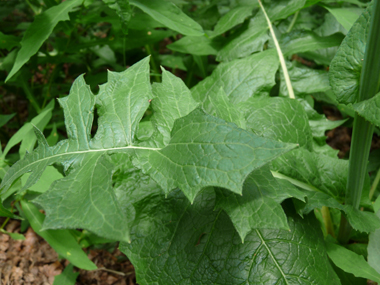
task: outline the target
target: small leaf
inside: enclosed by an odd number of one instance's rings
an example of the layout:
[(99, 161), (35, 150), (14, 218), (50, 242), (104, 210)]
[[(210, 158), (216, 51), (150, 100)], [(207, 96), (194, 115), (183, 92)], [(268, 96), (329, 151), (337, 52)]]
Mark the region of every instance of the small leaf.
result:
[(131, 7), (130, 6), (128, 0), (103, 0), (103, 2), (107, 4), (111, 9), (115, 10), (117, 14), (120, 18), (120, 20), (122, 24), (122, 30), (124, 34), (128, 34), (128, 25), (131, 19), (132, 13)]
[[(332, 8), (325, 5), (322, 6), (327, 9), (337, 20), (348, 32), (351, 29), (355, 22), (361, 14), (363, 11), (363, 9), (357, 8)], [(357, 1), (360, 3), (362, 2)]]
[(356, 112), (370, 122), (377, 126), (380, 126), (380, 92), (373, 97), (369, 99), (352, 105), (352, 106)]
[(333, 243), (327, 242), (326, 245), (327, 253), (330, 258), (334, 263), (337, 266), (346, 272), (351, 273), (357, 277), (361, 277), (364, 278), (369, 279), (376, 282), (380, 282), (380, 273), (376, 272), (376, 270), (371, 267), (365, 260), (363, 256), (357, 254), (343, 247)]
[(75, 239), (68, 230), (42, 230), (42, 224), (44, 220), (44, 215), (39, 212), (38, 208), (31, 203), (23, 200), (21, 200), (21, 205), (24, 213), (26, 217), (30, 223), (34, 231), (39, 235), (44, 238), (55, 251), (60, 255), (68, 260), (77, 267), (88, 270), (92, 270), (97, 269), (96, 265), (91, 261), (90, 261), (85, 253), (77, 243)]
[(73, 272), (73, 266), (72, 264), (68, 264), (62, 273), (56, 276), (55, 276), (54, 280), (53, 285), (75, 285), (77, 277), (78, 277), (79, 273), (80, 272)]
[(216, 55), (221, 46), (220, 41), (210, 39), (204, 36), (195, 37), (187, 36), (171, 44), (167, 45), (168, 48), (174, 51), (196, 55)]
[(0, 127), (4, 126), (4, 125), (16, 115), (16, 113), (12, 113), (14, 114), (4, 115), (0, 115)]
[(8, 232), (2, 229), (0, 229), (0, 233), (1, 232), (10, 236), (12, 239), (17, 240), (25, 240), (25, 236), (21, 234), (16, 233)]
[(0, 217), (6, 217), (14, 219), (18, 219), (22, 220), (22, 218), (17, 215), (14, 214), (10, 211), (4, 207), (0, 199)]

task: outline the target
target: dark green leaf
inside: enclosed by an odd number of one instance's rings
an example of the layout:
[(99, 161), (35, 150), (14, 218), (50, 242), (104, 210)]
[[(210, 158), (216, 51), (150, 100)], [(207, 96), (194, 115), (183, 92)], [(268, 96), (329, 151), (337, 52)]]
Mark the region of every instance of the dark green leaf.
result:
[(53, 285), (75, 285), (77, 277), (78, 277), (79, 273), (80, 272), (73, 272), (73, 266), (72, 264), (68, 264), (62, 273), (56, 276), (55, 276), (54, 280)]
[(35, 20), (30, 26), (25, 33), (21, 42), (21, 48), (17, 55), (15, 63), (7, 77), (5, 81), (8, 81), (29, 59), (32, 56), (37, 52), (43, 43), (49, 36), (52, 32), (54, 28), (60, 21), (65, 21), (70, 19), (68, 13), (72, 11), (73, 8), (82, 4), (83, 0), (68, 0), (59, 4), (48, 9), (41, 14), (36, 16)]

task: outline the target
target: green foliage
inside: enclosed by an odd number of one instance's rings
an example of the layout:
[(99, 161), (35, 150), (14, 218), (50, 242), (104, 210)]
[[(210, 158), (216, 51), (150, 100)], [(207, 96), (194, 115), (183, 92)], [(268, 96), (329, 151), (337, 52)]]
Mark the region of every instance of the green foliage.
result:
[[(0, 86), (6, 95), (0, 103), (5, 112), (0, 117), (2, 148), (0, 159), (0, 216), (25, 221), (63, 257), (70, 261), (64, 272), (55, 279), (54, 284), (74, 284), (77, 277), (72, 266), (88, 270), (97, 269), (81, 248), (116, 241), (134, 265), (138, 284), (365, 284), (366, 280), (380, 281), (379, 260), (379, 192), (374, 178), (380, 167), (377, 155), (370, 158), (371, 163), (362, 176), (364, 187), (360, 200), (360, 210), (346, 202), (349, 160), (337, 158), (337, 152), (326, 143), (326, 131), (342, 126), (351, 127), (355, 113), (379, 127), (379, 95), (362, 102), (358, 100), (359, 84), (373, 6), (356, 1), (261, 1), (273, 26), (271, 35), (262, 7), (251, 1), (201, 1), (99, 0), (83, 1), (69, 0), (6, 4), (0, 14), (4, 17), (16, 8), (25, 11), (20, 25), (0, 25), (0, 73), (5, 79)], [(346, 237), (353, 243), (339, 245), (335, 239), (346, 219), (354, 231)], [(29, 102), (25, 117), (7, 102), (9, 94), (14, 94), (22, 102)], [(325, 115), (326, 109), (343, 114), (335, 120)], [(292, 86), (296, 99), (288, 98)], [(285, 58), (280, 69), (279, 57), (282, 53)], [(275, 47), (273, 36), (277, 38), (280, 47)], [(21, 234), (11, 236), (16, 239), (25, 238)], [(54, 104), (57, 97), (60, 108)]]

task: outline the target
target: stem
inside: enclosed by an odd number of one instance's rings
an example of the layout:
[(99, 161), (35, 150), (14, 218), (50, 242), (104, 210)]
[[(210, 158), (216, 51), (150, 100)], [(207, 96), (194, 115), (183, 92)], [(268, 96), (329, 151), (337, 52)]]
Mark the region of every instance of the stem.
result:
[[(152, 67), (154, 71), (154, 73), (158, 74), (160, 73), (158, 69), (153, 55), (151, 50), (150, 45), (145, 45), (145, 48), (148, 54), (151, 55), (151, 61)], [(161, 81), (159, 76), (155, 76), (155, 78), (156, 82), (160, 82)]]
[(294, 26), (299, 14), (299, 11), (297, 11), (294, 15), (294, 17), (293, 17), (291, 22), (286, 32), (287, 33), (289, 33), (292, 29)]
[[(368, 122), (357, 114), (355, 116), (350, 153), (349, 168), (346, 197), (346, 204), (351, 205), (355, 208), (359, 208), (360, 200), (363, 188), (365, 175), (367, 170), (367, 165), (374, 127), (370, 122)], [(361, 75), (358, 102), (372, 98), (378, 92), (380, 84), (380, 53), (377, 52), (380, 48), (380, 37), (378, 37), (380, 30), (380, 5), (378, 0), (374, 0), (372, 17), (370, 27), (363, 64), (363, 67)], [(338, 240), (342, 243), (347, 243), (349, 239), (349, 235), (351, 231), (351, 227), (342, 214), (341, 225)]]
[(323, 205), (321, 210), (323, 219), (327, 232), (327, 234), (329, 234), (333, 237), (335, 238), (335, 234), (333, 224), (331, 218), (330, 212), (328, 207), (324, 206)]
[(22, 83), (22, 87), (25, 93), (27, 98), (38, 114), (39, 113), (41, 112), (41, 109), (37, 103), (36, 99), (35, 99), (33, 94), (26, 82), (27, 81), (23, 80), (20, 82)]
[(279, 58), (284, 75), (285, 80), (289, 95), (290, 98), (295, 99), (294, 91), (293, 90), (290, 79), (288, 71), (286, 65), (284, 57), (279, 44), (276, 37), (270, 20), (260, 0), (258, 0), (258, 1), (266, 19), (273, 39), (276, 47)]
[(369, 199), (372, 200), (372, 198), (379, 183), (380, 179), (380, 168), (377, 172), (376, 176), (371, 187), (369, 195)]

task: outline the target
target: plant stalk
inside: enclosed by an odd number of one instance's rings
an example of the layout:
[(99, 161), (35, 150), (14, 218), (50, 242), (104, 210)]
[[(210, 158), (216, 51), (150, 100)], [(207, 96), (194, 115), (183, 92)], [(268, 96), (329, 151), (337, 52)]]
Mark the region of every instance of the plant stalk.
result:
[(295, 97), (289, 74), (286, 65), (284, 57), (277, 39), (272, 26), (271, 21), (268, 16), (261, 2), (261, 0), (258, 0), (260, 6), (263, 12), (266, 19), (276, 48), (279, 58), (280, 62), (283, 72), (287, 88), (289, 94), (289, 98), (294, 99), (295, 99)]
[[(148, 55), (151, 55), (151, 61), (152, 67), (154, 71), (154, 73), (158, 74), (160, 73), (155, 61), (154, 57), (151, 50), (150, 45), (145, 45), (146, 53), (147, 51)], [(160, 77), (156, 75), (155, 78), (156, 82), (161, 82), (161, 81)]]
[[(374, 129), (374, 126), (363, 118), (356, 114), (355, 116), (350, 153), (349, 168), (345, 203), (355, 208), (359, 208), (367, 167), (368, 158)], [(372, 98), (378, 92), (380, 85), (380, 53), (378, 52), (380, 49), (380, 19), (380, 5), (379, 0), (374, 0), (373, 5), (372, 15), (365, 53), (360, 81), (360, 85), (358, 101), (359, 102)], [(338, 239), (343, 245), (349, 241), (349, 235), (352, 228), (342, 214), (341, 226), (338, 237)]]

